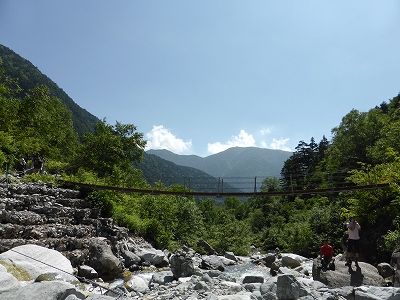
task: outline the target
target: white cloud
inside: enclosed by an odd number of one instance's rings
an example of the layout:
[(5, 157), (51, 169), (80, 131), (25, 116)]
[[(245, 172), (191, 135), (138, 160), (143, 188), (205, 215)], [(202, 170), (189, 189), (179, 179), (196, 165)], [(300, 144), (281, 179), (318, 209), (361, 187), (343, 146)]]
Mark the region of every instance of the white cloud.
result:
[(208, 143), (208, 152), (212, 153), (213, 154), (221, 152), (229, 148), (234, 147), (250, 147), (255, 146), (255, 140), (251, 134), (247, 134), (244, 130), (241, 130), (238, 136), (232, 136), (232, 137), (228, 142), (223, 144), (219, 142), (213, 143)]
[(261, 130), (260, 131), (261, 135), (266, 135), (271, 133), (272, 131), (272, 129), (270, 128), (265, 128)]
[(178, 138), (162, 125), (157, 126), (153, 126), (152, 130), (146, 134), (147, 139), (147, 143), (146, 150), (153, 149), (166, 149), (177, 154), (178, 154), (191, 149), (192, 145), (192, 141), (184, 141)]
[(273, 140), (269, 147), (270, 149), (274, 149), (286, 151), (292, 151), (286, 146), (285, 146), (286, 144), (289, 140), (289, 138), (283, 139), (285, 138), (282, 138), (278, 140), (274, 138), (273, 139)]

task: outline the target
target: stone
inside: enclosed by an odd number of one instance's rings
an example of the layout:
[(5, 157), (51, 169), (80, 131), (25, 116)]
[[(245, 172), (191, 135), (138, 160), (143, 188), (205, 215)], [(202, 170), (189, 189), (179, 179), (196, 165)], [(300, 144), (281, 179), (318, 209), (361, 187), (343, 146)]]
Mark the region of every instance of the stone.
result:
[(147, 262), (154, 266), (160, 264), (164, 261), (165, 255), (161, 250), (159, 250), (152, 248), (138, 248), (135, 254), (139, 257), (140, 257), (141, 261)]
[(238, 259), (233, 252), (225, 252), (225, 258), (226, 258), (235, 262), (238, 262)]
[(128, 250), (123, 250), (122, 249), (121, 254), (125, 261), (125, 267), (129, 268), (130, 266), (139, 264), (141, 262), (141, 258), (139, 256), (132, 252)]
[(359, 262), (359, 267), (354, 266), (354, 264), (350, 267), (344, 265), (344, 262), (337, 262), (335, 271), (328, 270), (326, 271), (321, 271), (321, 269), (313, 269), (313, 279), (321, 282), (325, 284), (330, 288), (337, 288), (345, 286), (358, 286), (365, 285), (382, 286), (380, 287), (386, 286), (384, 279), (378, 272), (377, 268), (369, 264), (363, 262)]
[(150, 283), (155, 283), (160, 285), (164, 285), (173, 281), (174, 280), (174, 276), (172, 272), (173, 271), (161, 271), (163, 272), (158, 272), (152, 275), (152, 277), (150, 281)]
[(1, 254), (0, 255), (0, 261), (10, 265), (17, 266), (26, 271), (33, 280), (43, 273), (57, 273), (68, 281), (74, 281), (73, 270), (72, 266), (69, 260), (59, 252), (54, 250), (39, 246), (30, 244), (16, 247)]
[(262, 257), (261, 262), (266, 266), (270, 268), (271, 268), (272, 264), (274, 263), (276, 259), (276, 255), (272, 254), (267, 254)]
[(175, 278), (186, 277), (191, 276), (194, 274), (195, 270), (193, 261), (191, 257), (184, 252), (180, 252), (178, 251), (170, 257), (170, 264), (171, 270)]
[(211, 255), (207, 256), (203, 256), (202, 259), (201, 268), (206, 269), (211, 269), (223, 271), (225, 270), (225, 266), (223, 261), (220, 256), (214, 255)]
[(111, 280), (115, 278), (119, 274), (122, 272), (122, 267), (121, 263), (117, 257), (113, 253), (110, 246), (107, 242), (100, 238), (94, 238), (90, 240), (89, 253), (89, 258), (88, 265), (92, 267), (96, 270), (100, 277), (106, 280)]
[(291, 300), (298, 299), (300, 296), (300, 285), (293, 275), (289, 275), (283, 274), (285, 275), (279, 275), (277, 281), (277, 290), (276, 294), (278, 299), (281, 300)]
[(354, 289), (355, 295), (355, 299), (369, 299), (373, 300), (378, 299), (400, 299), (400, 291), (399, 289), (395, 289), (391, 287), (384, 287), (366, 286), (362, 286)]
[(15, 300), (28, 300), (37, 299), (44, 300), (65, 299), (71, 295), (74, 295), (78, 299), (82, 300), (85, 299), (85, 295), (80, 291), (75, 288), (72, 284), (60, 281), (41, 281), (43, 282), (34, 283), (14, 289), (10, 291), (6, 292), (0, 294), (0, 299)]
[(91, 279), (98, 278), (99, 276), (96, 270), (93, 268), (89, 266), (85, 265), (81, 265), (78, 270), (78, 275), (87, 279)]
[(394, 275), (394, 268), (388, 263), (381, 263), (377, 265), (377, 269), (379, 274), (384, 278), (386, 278), (390, 277)]
[(215, 250), (205, 241), (204, 240), (200, 240), (197, 245), (199, 247), (203, 248), (206, 252), (206, 253), (210, 255), (214, 255), (217, 254)]
[(264, 282), (264, 278), (263, 276), (249, 275), (248, 276), (244, 276), (246, 277), (244, 278), (242, 283), (244, 284), (247, 283), (262, 283)]
[(301, 260), (297, 257), (290, 256), (286, 254), (284, 255), (282, 255), (282, 266), (284, 267), (295, 268), (301, 266)]
[[(12, 274), (4, 272), (0, 272), (0, 293), (17, 288), (20, 286), (20, 283)], [(0, 297), (1, 299), (1, 295)]]
[(129, 291), (133, 291), (137, 292), (144, 293), (149, 290), (148, 283), (142, 277), (136, 276), (131, 276), (126, 282), (125, 280), (125, 285), (128, 289)]

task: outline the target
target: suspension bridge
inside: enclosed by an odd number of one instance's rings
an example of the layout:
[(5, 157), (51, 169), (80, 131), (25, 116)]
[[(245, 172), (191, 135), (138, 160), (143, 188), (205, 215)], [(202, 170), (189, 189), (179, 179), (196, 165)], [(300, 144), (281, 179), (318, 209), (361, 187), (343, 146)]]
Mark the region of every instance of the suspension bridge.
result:
[[(387, 188), (391, 187), (389, 183), (375, 183), (363, 185), (358, 185), (348, 182), (336, 182), (336, 184), (325, 188), (315, 188), (311, 189), (306, 186), (290, 185), (283, 188), (271, 189), (267, 191), (261, 190), (261, 186), (264, 179), (269, 177), (235, 177), (219, 178), (214, 182), (204, 181), (204, 178), (190, 178), (181, 178), (180, 188), (173, 190), (166, 188), (157, 188), (157, 187), (145, 189), (133, 187), (127, 183), (121, 186), (111, 186), (99, 183), (84, 183), (65, 180), (59, 180), (63, 185), (73, 187), (73, 186), (93, 190), (105, 190), (116, 191), (126, 193), (132, 193), (158, 195), (200, 196), (203, 197), (225, 197), (230, 196), (243, 197), (266, 196), (303, 195), (324, 194), (333, 194), (343, 192), (347, 192), (365, 190), (374, 190)], [(198, 186), (201, 189), (197, 190)]]

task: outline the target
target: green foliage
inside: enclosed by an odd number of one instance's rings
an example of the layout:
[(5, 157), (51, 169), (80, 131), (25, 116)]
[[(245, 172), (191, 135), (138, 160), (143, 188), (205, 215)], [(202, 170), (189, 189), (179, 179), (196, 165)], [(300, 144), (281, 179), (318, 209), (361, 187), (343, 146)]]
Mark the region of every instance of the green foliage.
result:
[(358, 168), (358, 163), (361, 162), (369, 164), (373, 162), (368, 152), (370, 148), (374, 146), (376, 142), (380, 140), (383, 135), (383, 130), (388, 122), (388, 116), (378, 109), (373, 109), (368, 112), (360, 112), (354, 109), (345, 116), (339, 126), (332, 129), (332, 133), (334, 134), (333, 141), (327, 152), (327, 165), (329, 170), (349, 170)]
[(143, 134), (135, 132), (137, 128), (131, 124), (122, 124), (118, 122), (113, 126), (108, 124), (104, 120), (95, 125), (95, 129), (93, 133), (86, 133), (84, 137), (84, 142), (75, 160), (75, 168), (80, 167), (93, 171), (101, 177), (105, 177), (113, 173), (116, 168), (120, 169), (123, 173), (127, 174), (133, 171), (132, 163), (140, 161), (146, 143), (143, 139)]
[(42, 182), (46, 183), (56, 186), (58, 185), (57, 177), (56, 179), (53, 175), (47, 174), (31, 174), (23, 176), (23, 181), (27, 183), (30, 182)]
[(310, 143), (305, 143), (304, 141), (300, 141), (295, 151), (289, 159), (285, 161), (284, 165), (281, 172), (282, 178), (281, 180), (283, 187), (290, 187), (295, 190), (308, 189), (312, 189), (316, 188), (322, 184), (324, 180), (319, 175), (315, 176), (315, 174), (321, 167), (320, 163), (324, 160), (326, 150), (329, 148), (329, 143), (324, 135), (323, 138), (319, 144), (316, 144), (314, 138), (311, 138)]

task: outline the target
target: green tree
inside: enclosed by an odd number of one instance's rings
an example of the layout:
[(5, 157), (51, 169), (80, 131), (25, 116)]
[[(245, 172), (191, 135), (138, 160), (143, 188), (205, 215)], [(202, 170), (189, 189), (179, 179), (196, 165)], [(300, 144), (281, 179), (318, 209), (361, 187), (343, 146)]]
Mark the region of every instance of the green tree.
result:
[(65, 160), (68, 157), (72, 156), (78, 144), (77, 134), (73, 130), (72, 118), (71, 113), (59, 99), (51, 96), (47, 87), (43, 86), (37, 86), (27, 94), (18, 107), (18, 116), (16, 125), (19, 130), (15, 129), (15, 136), (18, 148), (21, 154), (38, 155), (48, 158)]
[(143, 134), (136, 132), (136, 127), (132, 124), (122, 124), (118, 122), (113, 126), (108, 124), (103, 120), (95, 125), (95, 129), (93, 133), (86, 133), (84, 136), (84, 141), (81, 149), (75, 161), (75, 168), (80, 167), (96, 172), (101, 177), (111, 175), (114, 167), (117, 167), (125, 173), (129, 173), (133, 171), (132, 164), (141, 160), (146, 143), (143, 139)]
[(324, 135), (323, 138), (318, 145), (312, 137), (309, 144), (301, 140), (295, 151), (289, 159), (285, 161), (281, 172), (282, 178), (282, 184), (284, 188), (292, 188), (296, 190), (316, 188), (320, 184), (321, 180), (314, 180), (314, 174), (318, 169), (318, 165), (324, 157), (329, 144)]
[(360, 112), (354, 109), (345, 116), (339, 126), (332, 129), (333, 137), (332, 142), (326, 154), (327, 164), (327, 169), (332, 171), (341, 170), (350, 170), (358, 168), (360, 162), (369, 164), (373, 162), (368, 155), (368, 151), (382, 136), (382, 130), (388, 121), (388, 116), (382, 113), (381, 109), (373, 109), (368, 112)]
[(272, 178), (265, 178), (262, 183), (261, 186), (261, 192), (266, 192), (277, 191), (280, 187), (280, 182), (278, 178), (274, 177)]

